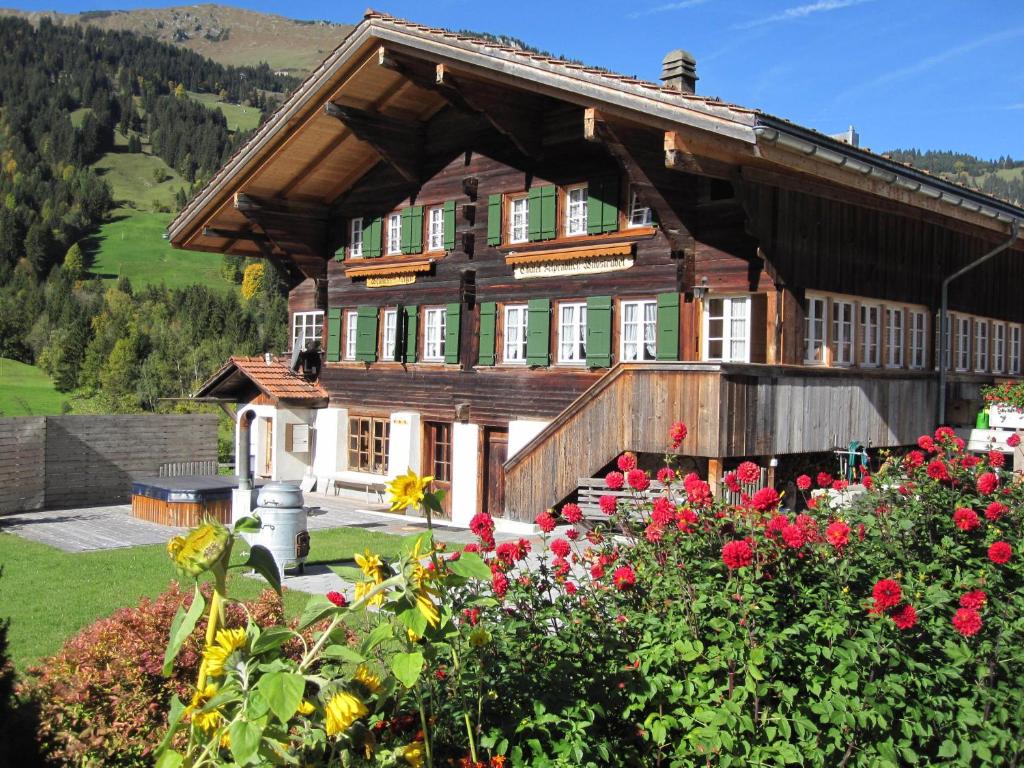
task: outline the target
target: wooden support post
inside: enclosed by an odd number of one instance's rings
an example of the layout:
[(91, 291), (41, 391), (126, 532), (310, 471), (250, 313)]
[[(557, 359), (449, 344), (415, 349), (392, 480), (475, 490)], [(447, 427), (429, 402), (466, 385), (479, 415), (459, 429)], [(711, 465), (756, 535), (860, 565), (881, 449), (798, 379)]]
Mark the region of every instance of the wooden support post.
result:
[(724, 460), (721, 458), (708, 458), (708, 475), (707, 479), (713, 496), (718, 497), (722, 482)]

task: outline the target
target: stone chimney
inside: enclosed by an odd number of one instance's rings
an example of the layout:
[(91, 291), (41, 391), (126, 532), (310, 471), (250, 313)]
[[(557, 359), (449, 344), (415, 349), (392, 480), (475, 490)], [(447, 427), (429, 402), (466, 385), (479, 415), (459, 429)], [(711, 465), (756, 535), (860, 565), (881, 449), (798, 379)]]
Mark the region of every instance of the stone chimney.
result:
[(670, 51), (663, 59), (661, 79), (665, 87), (691, 94), (695, 93), (695, 86), (698, 79), (696, 72), (696, 61), (692, 55), (681, 49)]

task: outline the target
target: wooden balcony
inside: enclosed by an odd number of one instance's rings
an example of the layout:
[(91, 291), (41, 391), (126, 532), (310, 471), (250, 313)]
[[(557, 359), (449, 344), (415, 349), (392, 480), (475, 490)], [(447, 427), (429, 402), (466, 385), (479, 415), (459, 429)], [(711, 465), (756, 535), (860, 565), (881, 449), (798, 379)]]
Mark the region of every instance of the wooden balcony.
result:
[(667, 448), (669, 427), (677, 420), (687, 423), (689, 434), (679, 453), (714, 459), (830, 451), (855, 439), (873, 447), (908, 445), (934, 427), (937, 386), (934, 372), (923, 372), (708, 363), (619, 364), (592, 386), (505, 464), (506, 517), (517, 520), (531, 520), (541, 511), (562, 501), (574, 491), (579, 477), (591, 475), (624, 450), (662, 454)]

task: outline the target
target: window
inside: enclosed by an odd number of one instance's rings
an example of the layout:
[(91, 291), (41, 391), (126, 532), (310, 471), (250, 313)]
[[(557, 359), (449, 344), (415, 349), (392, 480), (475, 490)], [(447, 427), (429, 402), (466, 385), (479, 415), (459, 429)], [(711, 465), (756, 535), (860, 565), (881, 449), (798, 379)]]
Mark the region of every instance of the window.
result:
[(704, 316), (704, 359), (737, 362), (749, 362), (749, 296), (736, 298), (712, 298), (707, 301)]
[(353, 361), (356, 357), (357, 339), (357, 319), (358, 315), (357, 311), (348, 311), (345, 316), (345, 342), (344, 359)]
[(643, 203), (636, 191), (631, 188), (631, 198), (628, 225), (630, 227), (647, 227), (652, 225), (653, 221), (653, 217), (651, 208)]
[(987, 371), (989, 363), (989, 323), (987, 320), (975, 319), (975, 371)]
[(957, 339), (957, 370), (965, 371), (969, 369), (970, 365), (970, 318), (966, 317), (956, 317)]
[(586, 317), (587, 307), (585, 303), (564, 303), (559, 305), (559, 332), (558, 363), (584, 363), (586, 359)]
[(877, 367), (879, 363), (880, 325), (880, 307), (876, 305), (860, 305), (861, 350), (860, 363), (866, 367)]
[(1010, 326), (1009, 361), (1008, 372), (1012, 375), (1019, 375), (1021, 371), (1021, 326), (1017, 325)]
[(504, 338), (502, 360), (506, 363), (525, 363), (527, 346), (527, 305), (509, 305), (504, 308)]
[(993, 330), (992, 372), (1001, 374), (1004, 370), (1005, 362), (1006, 336), (1006, 326), (1002, 323), (993, 323)]
[(444, 238), (443, 207), (435, 207), (428, 210), (428, 251), (439, 251), (444, 249)]
[(853, 361), (853, 305), (851, 301), (833, 301), (832, 310), (832, 339), (834, 347), (834, 355), (833, 360), (836, 365), (851, 365)]
[(380, 475), (386, 475), (388, 470), (388, 458), (390, 431), (390, 420), (385, 418), (351, 417), (349, 421), (349, 436), (348, 469)]
[(445, 350), (445, 330), (446, 310), (442, 307), (437, 308), (429, 308), (425, 310), (424, 353), (423, 359), (426, 361), (443, 362)]
[(429, 454), (429, 465), (430, 473), (437, 482), (451, 482), (452, 474), (452, 424), (447, 423), (427, 422)]
[(656, 356), (656, 301), (631, 301), (622, 303), (621, 361), (653, 360)]
[(315, 341), (322, 343), (323, 337), (323, 311), (312, 311), (310, 312), (298, 312), (293, 314), (292, 337), (292, 349), (305, 350), (308, 342)]
[(827, 305), (825, 298), (808, 298), (805, 319), (805, 363), (826, 363), (825, 352), (826, 340), (825, 336), (826, 322), (825, 318)]
[(383, 314), (383, 340), (382, 359), (388, 361), (394, 361), (396, 357), (397, 317), (397, 309), (386, 309)]
[(363, 254), (362, 252), (363, 236), (363, 220), (360, 216), (352, 219), (350, 224), (349, 255), (352, 258), (361, 258)]
[(387, 255), (395, 255), (401, 253), (402, 224), (402, 218), (400, 213), (393, 213), (388, 216), (387, 247)]
[(887, 307), (886, 312), (886, 340), (887, 344), (886, 361), (886, 367), (893, 368), (901, 368), (904, 364), (904, 314), (901, 308)]
[(566, 191), (565, 232), (567, 236), (583, 235), (587, 234), (588, 208), (588, 189), (586, 185), (570, 187)]
[[(953, 323), (953, 319), (952, 315), (947, 314), (945, 319), (944, 328), (946, 342), (944, 352), (944, 363), (946, 370), (951, 370), (953, 366), (953, 344), (954, 340)], [(936, 313), (935, 338), (935, 347), (938, 351), (941, 346), (941, 337), (938, 319), (940, 313)], [(935, 368), (938, 370), (940, 362), (939, 352), (936, 352), (935, 361)]]
[(916, 369), (923, 369), (926, 364), (926, 317), (924, 312), (916, 311), (910, 311), (910, 367)]
[(521, 197), (512, 200), (510, 204), (509, 229), (509, 243), (520, 243), (528, 241), (528, 201), (526, 197)]

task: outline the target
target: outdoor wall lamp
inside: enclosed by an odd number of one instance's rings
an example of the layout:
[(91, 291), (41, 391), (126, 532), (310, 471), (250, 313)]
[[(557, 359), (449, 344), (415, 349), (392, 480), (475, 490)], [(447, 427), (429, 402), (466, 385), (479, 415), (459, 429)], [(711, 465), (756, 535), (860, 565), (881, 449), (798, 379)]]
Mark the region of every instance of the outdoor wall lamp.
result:
[(703, 300), (706, 296), (709, 290), (707, 277), (705, 275), (701, 280), (700, 284), (693, 286), (692, 293), (694, 298), (699, 301)]

